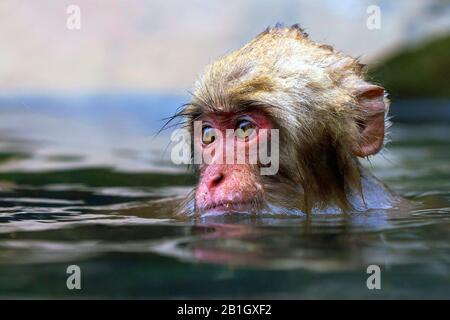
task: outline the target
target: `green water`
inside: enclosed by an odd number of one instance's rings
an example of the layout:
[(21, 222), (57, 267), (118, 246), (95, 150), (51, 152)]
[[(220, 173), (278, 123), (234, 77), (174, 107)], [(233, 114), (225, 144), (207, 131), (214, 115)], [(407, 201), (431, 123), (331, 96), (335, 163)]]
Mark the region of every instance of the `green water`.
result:
[[(153, 139), (141, 116), (124, 113), (107, 113), (94, 116), (78, 116), (74, 113), (59, 113), (44, 109), (4, 108), (0, 110), (0, 298), (450, 298), (450, 125), (442, 121), (395, 125), (392, 130), (392, 142), (384, 155), (373, 158), (366, 166), (398, 193), (417, 202), (417, 206), (409, 212), (399, 210), (379, 211), (346, 215), (319, 215), (311, 217), (245, 217), (176, 220), (172, 216), (172, 200), (188, 193), (194, 180), (183, 168), (174, 167), (168, 159), (170, 151), (164, 152), (168, 139), (165, 135)], [(381, 267), (381, 290), (368, 290), (366, 267), (374, 263)], [(68, 290), (66, 286), (68, 265), (78, 265), (81, 269), (81, 290)]]

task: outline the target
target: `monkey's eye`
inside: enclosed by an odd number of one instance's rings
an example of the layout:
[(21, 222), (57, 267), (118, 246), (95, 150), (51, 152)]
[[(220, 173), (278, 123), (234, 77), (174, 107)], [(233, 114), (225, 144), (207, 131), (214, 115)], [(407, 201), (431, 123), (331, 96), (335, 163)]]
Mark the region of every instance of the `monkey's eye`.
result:
[(207, 145), (215, 141), (215, 131), (212, 127), (208, 126), (204, 126), (202, 130), (202, 140), (203, 144)]
[(243, 119), (244, 120), (240, 120), (237, 124), (235, 131), (236, 136), (241, 139), (245, 139), (251, 136), (255, 130), (256, 126), (251, 122), (249, 120)]

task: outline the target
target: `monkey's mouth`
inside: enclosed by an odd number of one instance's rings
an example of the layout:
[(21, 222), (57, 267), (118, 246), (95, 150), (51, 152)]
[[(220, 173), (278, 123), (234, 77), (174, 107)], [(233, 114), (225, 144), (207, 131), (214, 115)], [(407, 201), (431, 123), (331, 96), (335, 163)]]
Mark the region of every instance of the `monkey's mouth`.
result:
[(241, 201), (220, 201), (220, 202), (209, 204), (204, 207), (200, 210), (202, 215), (217, 215), (229, 213), (250, 213), (254, 211), (253, 206), (251, 202)]

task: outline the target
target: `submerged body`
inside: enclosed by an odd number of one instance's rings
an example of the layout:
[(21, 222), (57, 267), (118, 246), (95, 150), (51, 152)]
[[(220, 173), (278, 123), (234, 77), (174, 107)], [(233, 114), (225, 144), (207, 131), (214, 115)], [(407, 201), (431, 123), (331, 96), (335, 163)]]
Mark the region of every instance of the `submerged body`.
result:
[[(389, 124), (387, 117), (389, 105), (384, 88), (365, 81), (363, 67), (357, 60), (336, 51), (331, 47), (314, 42), (295, 24), (291, 27), (277, 26), (266, 30), (240, 49), (212, 63), (195, 85), (192, 100), (176, 115), (183, 117), (192, 137), (194, 159), (197, 154), (210, 161), (193, 164), (199, 176), (199, 182), (193, 193), (185, 200), (180, 208), (180, 213), (203, 215), (232, 212), (261, 213), (275, 213), (298, 212), (305, 213), (363, 211), (370, 209), (386, 209), (394, 206), (401, 200), (361, 166), (358, 159), (375, 154), (382, 149)], [(252, 150), (261, 150), (263, 146), (269, 146), (264, 149), (270, 157), (270, 162), (259, 159), (252, 163)], [(239, 161), (238, 149), (242, 152), (244, 161)], [(197, 135), (195, 128), (201, 125), (201, 133)]]

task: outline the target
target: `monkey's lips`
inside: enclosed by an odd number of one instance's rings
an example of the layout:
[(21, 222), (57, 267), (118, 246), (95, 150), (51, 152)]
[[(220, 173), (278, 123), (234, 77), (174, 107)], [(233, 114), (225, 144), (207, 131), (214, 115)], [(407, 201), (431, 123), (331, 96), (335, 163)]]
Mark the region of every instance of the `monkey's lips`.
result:
[(200, 209), (202, 215), (217, 215), (229, 213), (249, 213), (253, 211), (253, 208), (251, 202), (241, 201), (218, 201), (220, 202), (212, 203), (208, 204), (201, 208)]

